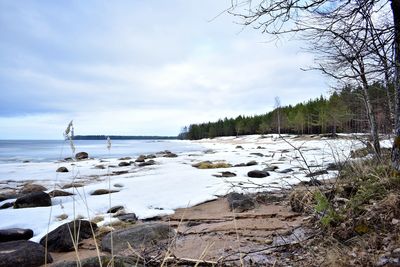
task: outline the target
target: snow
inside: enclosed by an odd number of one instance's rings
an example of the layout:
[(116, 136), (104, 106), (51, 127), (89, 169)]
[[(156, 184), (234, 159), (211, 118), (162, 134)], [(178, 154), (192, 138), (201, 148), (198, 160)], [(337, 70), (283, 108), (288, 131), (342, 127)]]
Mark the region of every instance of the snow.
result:
[[(64, 185), (73, 182), (84, 183), (83, 187), (63, 190), (75, 193), (74, 196), (52, 198), (53, 206), (46, 207), (0, 210), (0, 229), (15, 228), (31, 228), (34, 232), (33, 241), (38, 241), (49, 231), (79, 216), (90, 219), (100, 215), (106, 217), (99, 225), (107, 224), (109, 216), (106, 212), (110, 206), (123, 205), (127, 212), (134, 212), (140, 219), (173, 213), (175, 209), (194, 205), (217, 197), (233, 190), (255, 191), (254, 184), (261, 184), (271, 189), (287, 186), (309, 178), (305, 177), (309, 169), (313, 171), (321, 170), (330, 163), (348, 160), (350, 151), (363, 146), (361, 142), (348, 138), (333, 139), (321, 138), (297, 138), (293, 136), (286, 136), (284, 141), (276, 135), (261, 136), (252, 134), (252, 136), (226, 137), (193, 141), (194, 144), (200, 144), (203, 148), (197, 151), (179, 153), (177, 158), (156, 157), (156, 165), (144, 167), (133, 166), (101, 169), (93, 168), (97, 165), (117, 165), (120, 161), (114, 158), (106, 160), (94, 159), (76, 162), (9, 163), (0, 165), (0, 190), (19, 188), (27, 181), (43, 185), (50, 190), (59, 189)], [(199, 170), (190, 165), (206, 160), (211, 161), (224, 161), (233, 165), (254, 160), (258, 162), (257, 166)], [(292, 167), (293, 172), (287, 173), (270, 172), (270, 176), (261, 179), (246, 177), (249, 170), (261, 170), (269, 165), (276, 165), (281, 170)], [(89, 194), (97, 189), (109, 189), (120, 191), (104, 195), (93, 196)], [(237, 177), (221, 178), (212, 176), (226, 170), (236, 173)], [(56, 168), (64, 165), (71, 171), (67, 173), (56, 173)], [(336, 171), (331, 171), (326, 175), (319, 176), (318, 179), (326, 179), (336, 176)], [(128, 170), (130, 173), (119, 175), (109, 175), (118, 170)], [(61, 221), (56, 217), (64, 214), (68, 215), (67, 219)], [(261, 157), (250, 153), (261, 153), (266, 156)], [(235, 187), (239, 182), (243, 186), (239, 189)], [(390, 141), (385, 141), (384, 146), (390, 146)], [(14, 200), (4, 200), (1, 204)], [(124, 187), (115, 187), (116, 183)], [(244, 149), (236, 148), (239, 144)], [(261, 145), (263, 149), (256, 149)]]

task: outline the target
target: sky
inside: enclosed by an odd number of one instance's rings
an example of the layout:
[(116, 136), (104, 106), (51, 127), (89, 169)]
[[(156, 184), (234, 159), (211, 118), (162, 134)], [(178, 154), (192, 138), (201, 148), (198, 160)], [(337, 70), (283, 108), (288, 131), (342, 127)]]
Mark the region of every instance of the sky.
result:
[(183, 126), (241, 115), (263, 114), (273, 109), (275, 97), (279, 97), (282, 105), (296, 104), (327, 93), (330, 89), (321, 73), (300, 70), (313, 64), (313, 56), (301, 51), (302, 43), (288, 38), (275, 41), (252, 27), (242, 27), (238, 18), (226, 13), (219, 14), (230, 6), (231, 0), (171, 0), (167, 1), (145, 0), (118, 0), (114, 1), (96, 0), (65, 0), (61, 1), (45, 0), (0, 0), (0, 139), (61, 139), (69, 121), (74, 120), (75, 134), (133, 135), (177, 135)]

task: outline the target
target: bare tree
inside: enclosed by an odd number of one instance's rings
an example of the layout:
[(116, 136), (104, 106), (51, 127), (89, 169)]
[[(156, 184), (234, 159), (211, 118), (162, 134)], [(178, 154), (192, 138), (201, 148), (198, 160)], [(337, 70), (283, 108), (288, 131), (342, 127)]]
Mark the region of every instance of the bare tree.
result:
[(281, 121), (280, 110), (281, 104), (280, 99), (279, 97), (275, 97), (275, 106), (274, 106), (277, 112), (277, 122), (278, 134), (281, 135)]
[[(363, 46), (363, 51), (379, 51), (376, 57), (381, 69), (386, 70), (386, 82), (390, 80), (391, 72), (394, 76), (395, 102), (394, 114), (395, 126), (395, 138), (392, 150), (392, 166), (400, 172), (400, 0), (312, 0), (308, 1), (298, 0), (247, 0), (240, 2), (233, 0), (230, 13), (241, 18), (244, 25), (251, 25), (264, 33), (268, 33), (274, 36), (291, 33), (295, 34), (313, 31), (316, 18), (325, 17), (324, 24), (316, 24), (320, 29), (329, 31), (339, 24), (344, 22), (348, 24), (348, 31), (353, 34), (357, 31), (357, 44)], [(343, 52), (344, 62), (349, 65), (355, 79), (363, 89), (368, 88), (368, 77), (379, 76), (378, 71), (371, 72), (373, 60), (365, 54), (352, 52), (352, 57)], [(371, 11), (378, 13), (385, 9), (391, 11), (392, 18), (387, 31), (374, 27), (374, 19), (367, 13)], [(368, 97), (366, 93), (364, 99), (370, 123), (374, 121), (373, 111)], [(393, 65), (389, 59), (388, 44), (394, 44)], [(341, 40), (342, 44), (331, 43), (337, 51), (341, 51), (343, 43), (347, 45), (340, 37), (333, 40)], [(370, 39), (373, 35), (372, 43), (366, 43), (361, 37)], [(377, 132), (371, 124), (371, 134), (377, 136)], [(362, 14), (368, 15), (363, 18)], [(364, 23), (359, 24), (360, 20)], [(363, 36), (359, 35), (364, 32)]]

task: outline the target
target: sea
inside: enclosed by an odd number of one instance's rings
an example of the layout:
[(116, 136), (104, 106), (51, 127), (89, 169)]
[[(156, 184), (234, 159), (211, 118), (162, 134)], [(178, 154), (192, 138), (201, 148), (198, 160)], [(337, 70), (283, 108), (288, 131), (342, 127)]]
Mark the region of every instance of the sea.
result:
[(69, 140), (0, 140), (0, 164), (9, 163), (14, 163), (27, 161), (32, 162), (45, 162), (59, 160), (69, 157), (74, 157), (75, 153), (84, 151), (88, 153), (91, 158), (112, 158), (125, 157), (129, 156), (134, 157), (143, 154), (149, 154), (161, 151), (168, 150), (175, 153), (198, 151), (203, 149), (200, 145), (191, 143), (190, 141), (174, 140), (112, 140), (110, 149), (106, 140), (74, 140), (72, 147)]

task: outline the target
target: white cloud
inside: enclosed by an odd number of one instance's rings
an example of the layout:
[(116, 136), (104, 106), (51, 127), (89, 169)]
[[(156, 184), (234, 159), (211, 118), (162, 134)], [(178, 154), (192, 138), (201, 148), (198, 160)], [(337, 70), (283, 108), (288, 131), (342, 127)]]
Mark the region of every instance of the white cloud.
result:
[[(212, 1), (175, 1), (166, 4), (153, 1), (139, 2), (122, 1), (118, 4), (73, 1), (62, 8), (53, 3), (45, 5), (40, 2), (30, 3), (28, 11), (22, 12), (23, 6), (15, 3), (9, 14), (0, 11), (0, 21), (7, 22), (7, 26), (0, 29), (0, 56), (4, 55), (5, 61), (0, 64), (0, 86), (7, 97), (0, 101), (0, 117), (8, 130), (0, 133), (0, 138), (16, 135), (23, 127), (24, 120), (29, 120), (29, 126), (39, 131), (30, 131), (32, 138), (41, 138), (40, 129), (47, 129), (48, 137), (59, 135), (58, 130), (47, 125), (48, 120), (55, 124), (63, 125), (72, 118), (84, 134), (177, 134), (181, 127), (188, 124), (244, 114), (263, 113), (273, 108), (273, 98), (279, 95), (283, 104), (294, 104), (326, 92), (326, 87), (318, 73), (300, 71), (300, 67), (312, 65), (312, 56), (298, 52), (299, 42), (263, 43), (264, 37), (255, 30), (248, 29), (238, 34), (240, 27), (232, 23), (233, 17), (224, 16), (208, 23), (225, 5)], [(25, 32), (21, 29), (30, 23), (35, 24)], [(9, 54), (18, 51), (19, 60)], [(1, 35), (1, 30), (8, 34)]]

